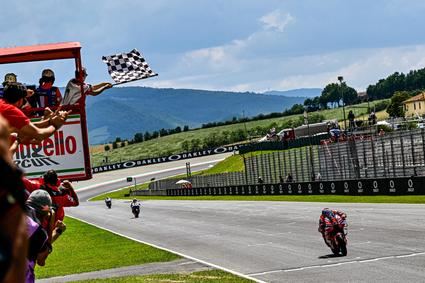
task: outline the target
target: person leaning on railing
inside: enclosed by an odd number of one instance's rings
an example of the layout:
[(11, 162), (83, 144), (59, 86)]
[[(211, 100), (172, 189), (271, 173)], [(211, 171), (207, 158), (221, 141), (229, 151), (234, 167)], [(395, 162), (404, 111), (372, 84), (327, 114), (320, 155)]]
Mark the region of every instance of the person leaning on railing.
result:
[(0, 113), (8, 122), (13, 132), (16, 132), (19, 140), (23, 143), (38, 143), (51, 135), (64, 124), (70, 112), (58, 110), (49, 114), (49, 117), (38, 122), (31, 122), (29, 118), (24, 114), (20, 108), (24, 105), (27, 94), (26, 88), (20, 83), (8, 83), (4, 90), (3, 99), (0, 99)]

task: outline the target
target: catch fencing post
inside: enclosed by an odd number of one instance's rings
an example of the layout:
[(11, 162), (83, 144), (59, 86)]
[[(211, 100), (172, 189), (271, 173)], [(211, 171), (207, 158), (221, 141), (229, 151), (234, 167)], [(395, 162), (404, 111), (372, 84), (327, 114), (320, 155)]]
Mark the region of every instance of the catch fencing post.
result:
[[(127, 182), (132, 182), (133, 181), (133, 177), (127, 177)], [(134, 189), (136, 192), (136, 178), (134, 178)], [(130, 195), (132, 192), (131, 187), (130, 189)]]
[(411, 148), (413, 167), (414, 172), (414, 176), (418, 175), (417, 174), (416, 167), (416, 161), (414, 149), (414, 144), (412, 132), (409, 132), (410, 136)]
[(403, 140), (401, 135), (401, 131), (399, 134), (399, 135), (401, 151), (402, 162), (403, 164), (402, 163), (403, 172), (403, 176), (406, 176), (405, 158), (404, 153), (404, 145)]

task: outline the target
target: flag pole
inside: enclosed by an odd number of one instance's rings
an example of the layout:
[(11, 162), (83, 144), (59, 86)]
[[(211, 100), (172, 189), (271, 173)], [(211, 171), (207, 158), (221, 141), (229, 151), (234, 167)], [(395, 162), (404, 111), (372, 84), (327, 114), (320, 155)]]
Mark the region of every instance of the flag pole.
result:
[(112, 84), (112, 86), (120, 85), (122, 84), (129, 83), (131, 82), (140, 80), (149, 78), (154, 77), (159, 75), (157, 74), (153, 74), (155, 75), (147, 76), (149, 77), (135, 79), (128, 81), (116, 83)]

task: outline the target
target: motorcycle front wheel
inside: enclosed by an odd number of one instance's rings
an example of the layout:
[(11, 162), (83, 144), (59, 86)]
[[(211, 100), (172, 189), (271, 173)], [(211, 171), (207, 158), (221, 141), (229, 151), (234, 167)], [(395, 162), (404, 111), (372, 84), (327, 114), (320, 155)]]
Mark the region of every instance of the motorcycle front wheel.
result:
[(341, 237), (338, 237), (338, 242), (340, 249), (342, 255), (345, 256), (347, 255), (347, 249), (345, 240)]

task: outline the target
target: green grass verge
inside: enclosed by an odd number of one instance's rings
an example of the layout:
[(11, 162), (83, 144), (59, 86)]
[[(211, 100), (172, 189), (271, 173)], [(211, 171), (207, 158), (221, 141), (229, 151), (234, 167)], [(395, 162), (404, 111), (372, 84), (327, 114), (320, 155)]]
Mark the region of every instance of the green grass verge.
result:
[(37, 279), (99, 270), (155, 262), (162, 262), (174, 260), (181, 257), (174, 254), (143, 244), (130, 240), (112, 233), (74, 219), (67, 217), (65, 221), (67, 228), (63, 235), (53, 244), (53, 252), (49, 255), (45, 267), (36, 267), (36, 277)]
[(213, 270), (207, 271), (196, 272), (188, 274), (160, 274), (140, 276), (134, 276), (114, 278), (93, 280), (77, 281), (79, 283), (121, 283), (146, 282), (168, 282), (166, 283), (174, 282), (197, 283), (216, 283), (220, 282), (227, 283), (244, 283), (253, 282), (253, 281), (235, 276), (235, 275), (218, 270)]

